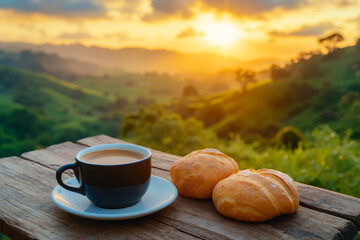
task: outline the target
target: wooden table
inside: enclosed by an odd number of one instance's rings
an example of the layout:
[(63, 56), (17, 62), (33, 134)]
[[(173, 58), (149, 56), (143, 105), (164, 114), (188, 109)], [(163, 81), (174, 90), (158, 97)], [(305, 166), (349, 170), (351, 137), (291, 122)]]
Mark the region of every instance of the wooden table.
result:
[[(298, 183), (301, 205), (296, 213), (292, 215), (281, 216), (263, 223), (247, 223), (235, 221), (219, 215), (210, 200), (206, 201), (190, 199), (179, 196), (170, 206), (159, 212), (149, 216), (137, 219), (120, 221), (102, 221), (85, 219), (70, 214), (61, 210), (52, 203), (50, 195), (52, 190), (57, 184), (55, 177), (55, 171), (63, 164), (74, 162), (75, 154), (86, 147), (101, 144), (123, 142), (123, 141), (103, 135), (78, 140), (76, 143), (67, 142), (51, 146), (45, 149), (28, 152), (23, 154), (19, 157), (0, 158), (0, 232), (4, 233), (13, 239), (172, 239), (306, 239), (353, 239), (360, 228), (360, 199)], [(169, 169), (173, 162), (180, 157), (153, 150), (153, 163), (152, 174), (170, 180)]]

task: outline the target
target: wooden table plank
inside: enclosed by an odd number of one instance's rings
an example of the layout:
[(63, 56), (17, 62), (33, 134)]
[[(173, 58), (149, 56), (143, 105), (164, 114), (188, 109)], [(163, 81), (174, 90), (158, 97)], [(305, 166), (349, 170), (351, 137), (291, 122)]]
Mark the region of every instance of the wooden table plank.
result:
[(301, 183), (297, 183), (299, 190), (302, 194), (301, 195), (301, 205), (320, 211), (344, 218), (352, 221), (356, 225), (358, 230), (360, 230), (360, 199), (350, 196), (319, 188), (315, 187), (310, 187), (307, 185)]
[[(86, 147), (81, 145), (70, 142), (64, 142), (64, 143), (53, 145), (41, 150), (37, 150), (31, 151), (21, 154), (21, 158), (27, 159), (28, 160), (39, 164), (54, 170), (56, 171), (62, 165), (74, 162), (75, 156), (77, 153)], [(61, 150), (66, 147), (66, 151)], [(61, 158), (58, 156), (61, 155)]]
[[(300, 183), (297, 183), (299, 189), (300, 201), (300, 205), (322, 212), (350, 220), (357, 226), (358, 230), (360, 230), (360, 199), (331, 191)], [(82, 139), (77, 142), (87, 146), (92, 146), (100, 144), (115, 143), (121, 142), (125, 143), (124, 141), (104, 135), (96, 136)], [(168, 170), (173, 162), (180, 158), (180, 157), (154, 150), (150, 149), (155, 157), (161, 161), (160, 165), (162, 169)]]
[(71, 215), (57, 208), (51, 201), (50, 195), (52, 190), (56, 183), (54, 170), (30, 161), (15, 157), (0, 159), (0, 180), (1, 184), (0, 195), (0, 221), (1, 231), (13, 239), (119, 239), (153, 239), (155, 235), (160, 239), (198, 239), (171, 226), (156, 220), (149, 216), (134, 220), (120, 221), (102, 221), (90, 220)]
[[(150, 217), (155, 220), (187, 234), (203, 239), (297, 239), (316, 238), (320, 235), (322, 239), (350, 239), (354, 237), (356, 233), (356, 228), (352, 223), (346, 220), (306, 208), (301, 207), (296, 214), (289, 216), (283, 216), (276, 219), (276, 221), (254, 224), (239, 222), (225, 218), (218, 214), (211, 201), (204, 201), (185, 198), (179, 196), (175, 202), (167, 208)], [(33, 156), (37, 156), (36, 160), (45, 164), (50, 154), (52, 157), (52, 164), (59, 162), (67, 162), (74, 158), (64, 153), (77, 148), (69, 143), (57, 145), (47, 149), (32, 152)], [(153, 151), (153, 163), (156, 164), (167, 158), (162, 153), (157, 151)], [(157, 168), (153, 168), (153, 174), (159, 176), (170, 179), (168, 171)], [(67, 231), (76, 231), (76, 229), (70, 229)], [(47, 152), (47, 154), (41, 153), (38, 152)], [(63, 212), (59, 208), (58, 212)], [(29, 157), (29, 154), (23, 154)], [(162, 154), (161, 158), (157, 157)], [(343, 231), (345, 235), (341, 235)]]

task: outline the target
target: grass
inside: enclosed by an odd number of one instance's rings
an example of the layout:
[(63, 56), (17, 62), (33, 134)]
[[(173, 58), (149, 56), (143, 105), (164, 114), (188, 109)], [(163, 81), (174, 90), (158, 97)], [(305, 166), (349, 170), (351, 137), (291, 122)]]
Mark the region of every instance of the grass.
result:
[[(20, 79), (24, 79), (32, 85), (36, 86), (39, 85), (40, 87), (34, 87), (27, 90), (27, 93), (33, 98), (37, 98), (42, 97), (45, 101), (45, 112), (46, 116), (57, 120), (70, 120), (74, 121), (83, 120), (93, 120), (101, 113), (93, 107), (102, 104), (109, 104), (113, 102), (110, 98), (104, 96), (95, 90), (84, 88), (57, 78), (45, 74), (35, 73), (27, 70), (5, 67), (0, 66), (0, 71), (11, 72), (15, 82), (17, 77)], [(5, 89), (0, 83), (0, 100), (1, 112), (5, 113), (10, 111), (13, 109), (23, 107), (23, 106), (12, 101), (16, 92), (12, 89)], [(76, 90), (80, 90), (82, 94), (77, 94)]]
[(5, 235), (1, 233), (0, 234), (0, 240), (12, 240), (10, 238)]
[(186, 82), (177, 80), (170, 76), (138, 74), (128, 74), (124, 73), (114, 77), (99, 77), (101, 78), (84, 77), (77, 79), (74, 83), (79, 86), (94, 90), (101, 93), (104, 96), (106, 92), (111, 98), (122, 97), (130, 101), (134, 101), (140, 97), (151, 98), (159, 102), (165, 102), (177, 96), (181, 96), (182, 90), (185, 86)]
[(0, 109), (1, 109), (0, 113), (7, 113), (11, 111), (12, 109), (16, 108), (20, 108), (23, 106), (19, 104), (13, 102), (13, 96), (11, 94), (7, 93), (0, 93)]

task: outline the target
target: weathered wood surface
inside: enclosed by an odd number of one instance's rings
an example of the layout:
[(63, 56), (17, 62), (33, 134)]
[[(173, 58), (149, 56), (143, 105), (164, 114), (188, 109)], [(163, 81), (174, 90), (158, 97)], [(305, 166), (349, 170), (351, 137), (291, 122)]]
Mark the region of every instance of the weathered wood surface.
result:
[[(344, 217), (350, 218), (356, 215), (350, 214), (352, 206), (348, 206), (348, 216), (329, 214), (301, 206), (296, 214), (279, 217), (273, 220), (263, 223), (253, 224), (234, 221), (223, 217), (217, 213), (211, 201), (204, 201), (178, 197), (175, 202), (165, 209), (153, 215), (137, 219), (122, 221), (103, 221), (89, 220), (74, 216), (59, 209), (51, 201), (50, 193), (57, 184), (55, 177), (55, 170), (60, 166), (66, 163), (73, 162), (76, 153), (87, 146), (121, 141), (104, 135), (79, 140), (77, 144), (68, 142), (51, 146), (51, 147), (22, 154), (22, 158), (14, 157), (0, 159), (0, 230), (14, 239), (353, 239), (357, 231), (355, 225)], [(171, 165), (178, 157), (153, 150), (153, 174), (170, 180), (168, 170)], [(321, 203), (325, 200), (315, 195), (311, 195), (312, 201)], [(334, 193), (326, 191), (324, 196), (328, 197)], [(357, 209), (359, 204), (355, 200), (353, 209)], [(337, 206), (337, 212), (341, 211), (342, 207)], [(331, 202), (326, 203), (330, 209)], [(311, 200), (306, 200), (309, 204)]]
[[(299, 189), (300, 201), (300, 205), (322, 212), (350, 220), (355, 224), (360, 232), (360, 199), (331, 191), (300, 183), (296, 183)], [(104, 135), (100, 135), (79, 140), (78, 143), (87, 146), (93, 146), (99, 144), (113, 143), (124, 142), (124, 141)], [(160, 166), (165, 170), (169, 170), (170, 167), (173, 162), (180, 158), (180, 157), (168, 154), (153, 150), (151, 150), (156, 158), (162, 160), (162, 163), (156, 163)]]

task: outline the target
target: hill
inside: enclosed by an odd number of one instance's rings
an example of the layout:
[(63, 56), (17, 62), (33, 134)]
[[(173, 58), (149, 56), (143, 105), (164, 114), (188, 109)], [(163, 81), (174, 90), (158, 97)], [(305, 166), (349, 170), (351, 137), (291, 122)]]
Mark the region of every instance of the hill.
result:
[(10, 67), (0, 66), (0, 156), (18, 155), (22, 152), (29, 150), (63, 141), (74, 140), (78, 138), (96, 134), (105, 133), (115, 136), (118, 134), (118, 121), (103, 119), (100, 123), (99, 119), (103, 116), (103, 106), (112, 106), (114, 101), (105, 97), (94, 90), (83, 88), (63, 80), (47, 75)]
[(289, 125), (294, 126), (302, 131), (310, 131), (319, 124), (327, 124), (337, 131), (341, 132), (349, 128), (353, 128), (353, 137), (360, 138), (360, 42), (355, 46), (339, 49), (330, 54), (324, 55), (315, 54), (298, 60), (298, 62), (290, 64), (283, 68), (274, 68), (272, 72), (273, 78), (271, 82), (252, 89), (243, 94), (240, 90), (230, 91), (199, 98), (187, 99), (171, 104), (169, 110), (178, 112), (185, 117), (195, 116), (202, 121), (210, 129), (216, 132), (218, 136), (227, 138), (237, 133), (246, 140), (271, 139), (280, 128)]
[(74, 59), (68, 58), (62, 58), (55, 54), (48, 54), (41, 52), (33, 52), (29, 50), (23, 50), (18, 52), (0, 51), (0, 64), (7, 66), (20, 68), (29, 70), (49, 74), (61, 78), (68, 80), (73, 80), (78, 76), (100, 76), (100, 68), (96, 65), (83, 62)]
[(8, 51), (18, 51), (27, 50), (38, 51), (50, 54), (56, 54), (61, 57), (76, 59), (80, 61), (89, 63), (106, 68), (117, 68), (133, 72), (148, 72), (175, 73), (214, 73), (225, 68), (235, 68), (240, 66), (259, 70), (273, 64), (283, 62), (276, 59), (264, 59), (249, 61), (242, 61), (234, 58), (213, 54), (204, 53), (202, 54), (186, 54), (174, 51), (161, 49), (129, 48), (115, 49), (111, 49), (92, 46), (87, 47), (80, 44), (62, 45), (56, 45), (48, 44), (38, 45), (23, 43), (0, 42), (0, 49)]
[[(77, 117), (82, 117), (80, 113), (78, 116), (79, 111), (84, 112), (92, 109), (96, 105), (112, 102), (97, 91), (83, 88), (63, 80), (48, 75), (15, 68), (12, 68), (0, 65), (0, 85), (2, 102), (1, 102), (2, 106), (7, 106), (7, 110), (9, 110), (20, 105), (38, 110), (47, 116), (60, 119), (58, 118), (67, 117), (62, 112), (67, 112)], [(6, 112), (3, 107), (1, 112)], [(74, 105), (78, 106), (76, 111)]]

